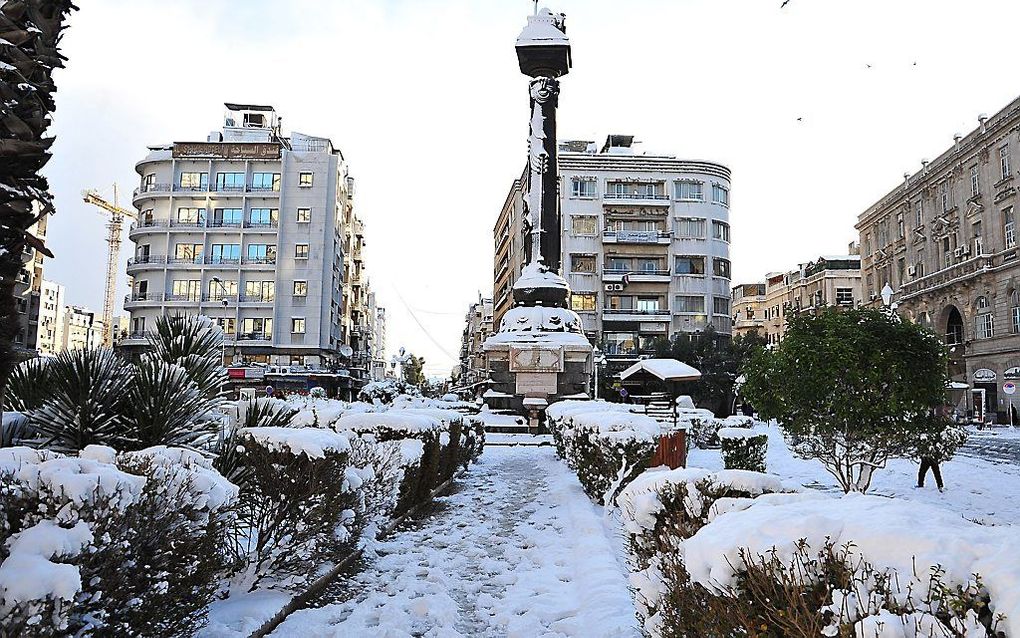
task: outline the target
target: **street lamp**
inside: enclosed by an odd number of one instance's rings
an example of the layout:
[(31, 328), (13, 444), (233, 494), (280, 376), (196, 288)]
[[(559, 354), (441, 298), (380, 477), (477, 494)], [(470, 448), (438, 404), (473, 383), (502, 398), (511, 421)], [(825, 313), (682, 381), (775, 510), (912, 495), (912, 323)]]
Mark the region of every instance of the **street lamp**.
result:
[(593, 351), (594, 382), (594, 399), (598, 401), (600, 392), (599, 381), (599, 369), (605, 361), (605, 358), (601, 350), (596, 347)]
[[(228, 320), (227, 311), (229, 302), (228, 297), (229, 293), (222, 280), (218, 277), (212, 277), (211, 282), (217, 284), (222, 292), (223, 296), (221, 300), (224, 310), (224, 329)], [(221, 362), (226, 368), (225, 358), (226, 330), (224, 330), (224, 336), (221, 342)], [(235, 322), (235, 341), (234, 352), (231, 354), (236, 354), (236, 334), (237, 326)]]

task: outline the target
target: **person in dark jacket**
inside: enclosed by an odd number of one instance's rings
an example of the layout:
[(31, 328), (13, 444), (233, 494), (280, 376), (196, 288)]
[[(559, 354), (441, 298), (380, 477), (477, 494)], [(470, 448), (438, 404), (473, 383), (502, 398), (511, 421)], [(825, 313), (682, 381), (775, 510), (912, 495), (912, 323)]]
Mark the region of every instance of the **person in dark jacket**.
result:
[(944, 491), (944, 484), (941, 474), (939, 462), (933, 456), (922, 456), (920, 459), (920, 465), (918, 475), (917, 487), (923, 488), (925, 479), (927, 474), (930, 469), (935, 479), (937, 487), (940, 491)]
[(945, 489), (940, 467), (941, 463), (949, 460), (955, 454), (956, 450), (966, 442), (967, 432), (963, 426), (949, 422), (948, 419), (940, 419), (942, 430), (922, 434), (916, 448), (916, 454), (920, 464), (917, 483), (917, 488), (923, 488), (925, 479), (929, 469), (935, 478), (937, 487), (941, 492)]

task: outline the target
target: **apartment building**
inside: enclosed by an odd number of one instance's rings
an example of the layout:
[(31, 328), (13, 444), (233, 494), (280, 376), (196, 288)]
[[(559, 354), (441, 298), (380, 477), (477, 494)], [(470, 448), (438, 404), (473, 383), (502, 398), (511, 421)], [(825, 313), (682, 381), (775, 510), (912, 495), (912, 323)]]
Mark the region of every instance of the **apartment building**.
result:
[[(22, 267), (14, 283), (15, 306), (20, 329), (14, 338), (13, 346), (16, 358), (27, 359), (38, 355), (38, 343), (40, 336), (40, 316), (44, 254), (26, 245), (23, 255)], [(28, 229), (29, 233), (40, 239), (46, 240), (47, 218), (43, 216), (38, 222)], [(37, 212), (38, 204), (34, 203), (33, 207)]]
[(462, 342), (459, 355), (460, 362), (456, 378), (458, 386), (464, 387), (473, 385), (485, 380), (489, 377), (486, 361), (486, 355), (483, 347), (486, 339), (494, 332), (494, 304), (493, 299), (479, 296), (478, 301), (471, 304), (465, 317), (465, 325), (462, 335)]
[(63, 333), (65, 309), (65, 287), (60, 284), (46, 280), (42, 280), (40, 291), (39, 322), (36, 348), (40, 356), (56, 356), (64, 347), (64, 338)]
[(126, 270), (133, 281), (131, 294), (125, 299), (125, 309), (130, 315), (130, 332), (121, 347), (142, 347), (158, 315), (178, 313), (209, 315), (222, 326), (227, 337), (226, 358), (234, 364), (288, 366), (288, 370), (332, 370), (359, 383), (367, 377), (370, 340), (364, 331), (368, 289), (362, 254), (364, 227), (353, 209), (354, 183), (342, 154), (329, 139), (295, 132), (283, 136), (278, 115), (271, 106), (227, 103), (223, 127), (201, 142), (177, 142), (153, 147), (135, 167), (141, 179), (132, 199), (140, 217), (128, 233), (135, 250)]
[(370, 292), (368, 298), (367, 316), (369, 321), (369, 329), (371, 333), (370, 345), (371, 349), (370, 355), (371, 365), (370, 376), (372, 381), (380, 381), (385, 379), (387, 362), (386, 353), (386, 315), (385, 308), (379, 305), (375, 292)]
[(61, 330), (61, 350), (90, 349), (102, 347), (104, 328), (101, 314), (80, 306), (66, 306), (63, 311), (63, 320)]
[(1020, 97), (991, 117), (979, 116), (977, 127), (966, 135), (955, 135), (952, 145), (932, 161), (923, 160), (920, 171), (904, 175), (902, 182), (860, 215), (856, 227), (860, 233), (865, 296), (872, 305), (882, 304), (881, 292), (887, 284), (893, 292), (891, 299), (900, 314), (933, 329), (950, 347), (949, 373), (953, 381), (967, 385), (966, 408), (980, 419), (987, 414), (1008, 423), (1010, 409), (1017, 416), (1011, 397), (1000, 391), (1003, 382), (1020, 380), (1020, 264), (1017, 245), (1017, 199), (1020, 138)]
[(861, 257), (855, 254), (823, 256), (809, 263), (799, 265), (796, 270), (767, 274), (765, 284), (752, 284), (764, 288), (755, 313), (755, 326), (769, 344), (779, 343), (785, 335), (790, 318), (801, 313), (810, 312), (823, 307), (852, 308), (861, 305)]
[(733, 336), (745, 335), (756, 331), (764, 335), (764, 314), (766, 285), (762, 283), (755, 283), (751, 284), (741, 284), (733, 287), (731, 295), (732, 327)]
[[(610, 135), (601, 148), (589, 141), (563, 141), (559, 147), (560, 202), (562, 217), (562, 273), (572, 289), (572, 308), (582, 318), (585, 335), (606, 354), (611, 369), (624, 366), (650, 351), (655, 340), (712, 328), (723, 334), (731, 333), (730, 247), (730, 170), (722, 164), (635, 152), (633, 136)], [(514, 181), (495, 228), (494, 318), (497, 324), (512, 303), (508, 291), (523, 266), (523, 179)]]

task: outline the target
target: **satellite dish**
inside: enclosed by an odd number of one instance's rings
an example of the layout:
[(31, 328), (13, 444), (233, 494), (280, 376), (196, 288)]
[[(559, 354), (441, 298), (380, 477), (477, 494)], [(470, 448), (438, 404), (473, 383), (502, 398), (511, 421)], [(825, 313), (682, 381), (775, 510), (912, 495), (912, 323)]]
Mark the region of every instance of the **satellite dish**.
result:
[(345, 357), (351, 357), (353, 353), (353, 349), (348, 344), (342, 344), (339, 349), (341, 355)]

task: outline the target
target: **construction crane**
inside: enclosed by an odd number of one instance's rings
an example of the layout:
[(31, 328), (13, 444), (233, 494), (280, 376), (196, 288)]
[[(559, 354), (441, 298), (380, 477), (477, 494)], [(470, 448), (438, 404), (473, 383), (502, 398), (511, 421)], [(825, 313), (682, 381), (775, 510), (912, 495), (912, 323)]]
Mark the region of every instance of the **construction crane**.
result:
[(107, 201), (95, 188), (81, 192), (85, 203), (94, 205), (105, 211), (109, 216), (107, 241), (108, 249), (103, 310), (103, 342), (105, 346), (112, 346), (113, 340), (113, 312), (115, 301), (116, 285), (123, 224), (125, 218), (137, 219), (136, 211), (123, 208), (119, 206), (117, 185), (113, 185), (113, 202)]

